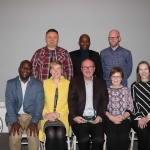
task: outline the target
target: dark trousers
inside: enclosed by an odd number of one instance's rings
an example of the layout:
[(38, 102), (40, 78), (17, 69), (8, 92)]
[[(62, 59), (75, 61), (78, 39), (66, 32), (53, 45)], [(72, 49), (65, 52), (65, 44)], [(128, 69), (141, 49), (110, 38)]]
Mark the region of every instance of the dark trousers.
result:
[(101, 123), (95, 124), (89, 123), (77, 124), (77, 123), (72, 125), (72, 129), (77, 138), (79, 147), (79, 150), (90, 150), (90, 142), (92, 142), (92, 146), (91, 150), (103, 150), (104, 136), (104, 129), (102, 121)]
[(129, 133), (131, 129), (131, 121), (128, 119), (125, 120), (121, 122), (123, 123), (119, 124), (115, 124), (111, 121), (106, 121), (104, 124), (105, 133), (107, 137), (107, 149), (110, 150), (128, 150), (129, 146), (130, 139), (129, 138)]
[(138, 120), (133, 120), (132, 122), (132, 126), (133, 130), (137, 133), (138, 141), (138, 150), (150, 150), (150, 122), (148, 122), (147, 127), (143, 129), (139, 128), (138, 125)]

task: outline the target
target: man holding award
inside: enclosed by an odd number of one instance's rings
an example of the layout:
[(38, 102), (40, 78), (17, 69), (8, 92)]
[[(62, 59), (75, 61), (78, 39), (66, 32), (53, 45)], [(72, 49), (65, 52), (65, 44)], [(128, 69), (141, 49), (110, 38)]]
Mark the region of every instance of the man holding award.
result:
[(91, 150), (103, 150), (104, 137), (103, 120), (105, 116), (107, 106), (108, 102), (108, 95), (106, 83), (104, 80), (97, 77), (94, 77), (93, 74), (95, 70), (95, 66), (94, 62), (89, 59), (87, 59), (83, 61), (81, 65), (81, 69), (83, 76), (79, 76), (72, 78), (70, 82), (68, 98), (69, 114), (69, 122), (75, 135), (77, 136), (79, 146), (79, 150), (90, 150), (90, 142), (92, 143), (92, 147)]

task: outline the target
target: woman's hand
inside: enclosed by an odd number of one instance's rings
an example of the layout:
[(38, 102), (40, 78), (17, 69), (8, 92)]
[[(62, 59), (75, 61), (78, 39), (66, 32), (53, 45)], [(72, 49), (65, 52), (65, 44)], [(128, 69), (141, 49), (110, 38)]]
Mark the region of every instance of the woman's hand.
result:
[(121, 123), (123, 120), (123, 116), (114, 116), (110, 115), (109, 118), (114, 124), (121, 124)]
[(139, 128), (143, 129), (148, 126), (147, 125), (147, 124), (149, 121), (149, 117), (142, 117), (138, 122), (138, 127), (141, 127)]
[(49, 112), (51, 113), (47, 112), (44, 114), (44, 118), (50, 121), (55, 121), (58, 117), (59, 119), (60, 114), (59, 116), (59, 113), (55, 112)]

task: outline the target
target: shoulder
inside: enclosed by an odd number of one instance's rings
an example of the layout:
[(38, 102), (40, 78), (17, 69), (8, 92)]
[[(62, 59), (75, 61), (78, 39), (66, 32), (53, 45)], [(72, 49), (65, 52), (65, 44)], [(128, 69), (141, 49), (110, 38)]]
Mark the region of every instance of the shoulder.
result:
[(131, 53), (131, 51), (120, 46), (120, 48), (119, 46), (120, 50), (126, 53)]
[(84, 81), (84, 79), (82, 75), (80, 76), (76, 76), (72, 78), (71, 77), (70, 83), (74, 82), (75, 83), (79, 83), (80, 85), (81, 81)]
[(127, 87), (123, 87), (122, 90), (129, 92), (130, 92), (130, 89)]
[(68, 53), (71, 55), (73, 55), (79, 52), (81, 50), (75, 50)]
[(102, 85), (106, 85), (106, 81), (104, 79), (97, 77), (93, 77), (93, 82), (94, 80), (97, 84), (98, 83)]
[(93, 50), (89, 50), (90, 53), (93, 53), (93, 55), (99, 55), (99, 53)]
[(107, 48), (106, 48), (101, 51), (100, 50), (100, 55), (108, 55), (106, 54), (110, 53), (110, 47), (109, 47)]
[(131, 89), (132, 89), (136, 86), (138, 85), (136, 81), (131, 84)]
[(57, 48), (56, 46), (56, 53), (67, 53), (68, 55), (68, 51), (67, 50), (63, 48), (58, 46)]
[(38, 85), (42, 85), (42, 81), (39, 80), (31, 76), (30, 75), (30, 79), (33, 83), (34, 84)]
[(7, 84), (15, 84), (15, 82), (19, 80), (19, 76), (16, 77), (11, 79), (10, 78), (7, 82)]
[(37, 54), (47, 50), (47, 49), (46, 45), (45, 47), (43, 47), (39, 49), (36, 51), (35, 50), (35, 54)]

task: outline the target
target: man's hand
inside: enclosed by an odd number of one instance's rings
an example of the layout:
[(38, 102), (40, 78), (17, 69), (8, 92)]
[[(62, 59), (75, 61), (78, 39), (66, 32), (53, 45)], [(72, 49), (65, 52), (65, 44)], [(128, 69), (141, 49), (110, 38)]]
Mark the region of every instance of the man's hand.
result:
[(12, 126), (9, 132), (9, 135), (13, 135), (14, 136), (17, 131), (18, 136), (19, 134), (19, 132), (23, 132), (23, 130), (21, 126), (18, 122), (14, 122), (12, 125)]
[(96, 124), (102, 121), (102, 118), (99, 116), (97, 116), (95, 120), (93, 120), (95, 121), (90, 123), (95, 124)]
[(32, 136), (32, 132), (34, 136), (38, 136), (39, 131), (38, 130), (37, 124), (33, 123), (30, 123), (27, 128), (27, 132), (30, 132), (30, 136)]
[(78, 123), (85, 123), (85, 119), (79, 116), (78, 116), (73, 119), (73, 120)]

